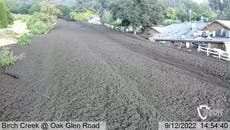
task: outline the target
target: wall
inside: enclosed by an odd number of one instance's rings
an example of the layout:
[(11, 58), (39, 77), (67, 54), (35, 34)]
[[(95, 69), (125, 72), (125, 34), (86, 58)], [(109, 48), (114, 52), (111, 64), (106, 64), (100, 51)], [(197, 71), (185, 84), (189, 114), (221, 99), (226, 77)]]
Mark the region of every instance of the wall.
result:
[(207, 28), (206, 28), (201, 31), (216, 31), (220, 29), (228, 29), (223, 26), (217, 23), (213, 23), (209, 25), (208, 24)]
[(160, 32), (158, 32), (154, 29), (150, 27), (149, 27), (145, 29), (145, 34), (150, 35), (155, 35), (156, 34)]
[(216, 43), (218, 44), (212, 43), (211, 46), (211, 48), (217, 48), (225, 51), (226, 49), (225, 45), (224, 44), (220, 44)]

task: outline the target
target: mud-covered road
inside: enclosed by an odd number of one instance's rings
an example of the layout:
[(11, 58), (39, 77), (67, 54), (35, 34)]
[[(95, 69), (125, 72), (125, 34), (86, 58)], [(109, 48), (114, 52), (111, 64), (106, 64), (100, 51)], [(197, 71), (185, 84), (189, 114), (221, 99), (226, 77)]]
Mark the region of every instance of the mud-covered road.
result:
[(201, 121), (196, 110), (198, 106), (204, 104), (214, 108), (223, 109), (223, 115), (218, 117), (208, 117), (207, 121), (230, 121), (230, 64), (226, 62), (222, 61), (199, 54), (182, 51), (156, 44), (135, 36), (114, 31), (99, 25), (90, 25), (85, 23), (67, 22), (60, 20), (54, 30), (48, 34), (34, 37), (30, 46), (24, 47), (12, 47), (15, 53), (19, 58), (16, 64), (6, 69), (7, 73), (18, 75), (20, 79), (16, 79), (8, 75), (0, 73), (0, 120), (5, 121), (106, 121), (109, 130), (156, 130), (158, 121)]

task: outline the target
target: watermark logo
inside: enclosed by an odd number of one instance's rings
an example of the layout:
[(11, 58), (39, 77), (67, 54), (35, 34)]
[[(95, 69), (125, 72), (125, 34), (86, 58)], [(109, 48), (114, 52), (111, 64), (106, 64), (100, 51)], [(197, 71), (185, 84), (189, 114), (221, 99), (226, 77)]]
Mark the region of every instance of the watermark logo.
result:
[(221, 117), (223, 114), (223, 109), (213, 109), (207, 105), (200, 105), (197, 109), (199, 117), (203, 120), (205, 120), (209, 117)]

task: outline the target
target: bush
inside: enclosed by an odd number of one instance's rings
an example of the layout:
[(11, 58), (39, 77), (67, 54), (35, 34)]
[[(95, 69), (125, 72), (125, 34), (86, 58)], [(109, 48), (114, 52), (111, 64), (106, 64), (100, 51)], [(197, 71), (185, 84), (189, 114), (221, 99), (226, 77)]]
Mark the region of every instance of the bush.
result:
[(16, 58), (13, 56), (13, 52), (8, 48), (0, 48), (0, 69), (4, 68), (15, 63), (16, 62)]
[(7, 14), (8, 24), (13, 24), (14, 20), (13, 14), (12, 16), (8, 10), (6, 13)]
[(54, 26), (56, 22), (57, 16), (57, 15), (59, 12), (60, 11), (56, 9), (55, 6), (47, 4), (42, 4), (40, 12), (36, 12), (32, 15), (15, 15), (15, 17), (17, 20), (21, 20), (27, 23), (27, 27), (30, 31), (30, 33), (24, 34), (19, 40), (17, 44), (23, 46), (28, 45), (30, 44), (30, 40), (33, 35), (48, 33)]
[(50, 29), (49, 26), (50, 25), (48, 25), (42, 21), (36, 21), (34, 24), (30, 25), (30, 27), (31, 33), (36, 34), (43, 34), (48, 33)]
[(25, 14), (13, 14), (14, 20), (20, 20), (27, 23), (31, 17), (31, 15)]
[(72, 11), (71, 7), (64, 5), (58, 5), (55, 7), (61, 11), (61, 13), (57, 15), (59, 16), (57, 17), (67, 20), (71, 20), (69, 13), (70, 15), (70, 11), (71, 13)]
[(108, 24), (112, 24), (113, 20), (113, 16), (112, 16), (111, 12), (107, 11), (105, 11), (102, 16), (102, 22)]
[(59, 9), (58, 9), (54, 6), (49, 4), (43, 3), (45, 4), (42, 4), (40, 13), (42, 17), (41, 16), (42, 20), (44, 20), (45, 22), (49, 22), (47, 23), (52, 24), (56, 22), (57, 18), (57, 16), (61, 13)]
[(111, 23), (113, 24), (111, 25), (117, 26), (121, 26), (122, 22), (122, 20), (121, 19), (117, 19)]
[(37, 12), (32, 15), (27, 21), (27, 26), (29, 30), (30, 30), (32, 34), (43, 34), (48, 32), (53, 29), (56, 22), (57, 16), (59, 14), (59, 10), (57, 10), (54, 6), (45, 4), (43, 6), (42, 4), (41, 12), (39, 13)]
[(50, 29), (48, 23), (46, 23), (46, 22), (42, 20), (42, 18), (41, 14), (37, 13), (34, 14), (29, 18), (27, 22), (27, 26), (31, 33), (34, 34), (40, 34), (47, 33)]
[(6, 5), (8, 9), (9, 9), (11, 13), (18, 14), (28, 14), (30, 13), (29, 10), (32, 6), (33, 5), (34, 5), (34, 3), (32, 4), (33, 3), (28, 2), (24, 2), (20, 0), (4, 0), (6, 1)]
[(28, 10), (29, 14), (34, 14), (36, 12), (40, 12), (41, 10), (41, 4), (37, 3), (33, 3), (32, 5)]
[(30, 44), (30, 40), (32, 36), (32, 34), (28, 33), (27, 33), (22, 36), (20, 38), (17, 43), (17, 44), (22, 46), (26, 46)]
[(180, 23), (182, 22), (179, 20), (166, 19), (163, 23), (164, 25), (168, 25)]
[(87, 20), (92, 17), (97, 15), (95, 14), (94, 13), (90, 11), (85, 11), (87, 12), (80, 13), (72, 12), (70, 13), (71, 19), (78, 21), (83, 21)]

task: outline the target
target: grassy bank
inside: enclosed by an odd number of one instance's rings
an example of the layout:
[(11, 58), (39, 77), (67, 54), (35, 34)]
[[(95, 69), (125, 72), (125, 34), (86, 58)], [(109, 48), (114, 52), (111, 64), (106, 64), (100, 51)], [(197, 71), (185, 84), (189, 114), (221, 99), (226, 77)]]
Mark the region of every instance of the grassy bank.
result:
[[(24, 34), (18, 39), (17, 44), (21, 46), (25, 46), (30, 44), (30, 40), (34, 35), (45, 34), (52, 30), (56, 23), (58, 13), (59, 15), (59, 11), (55, 6), (45, 3), (43, 3), (39, 12), (35, 12), (31, 15), (19, 14), (14, 14), (14, 20), (19, 20), (25, 22), (28, 30), (29, 30), (29, 32)], [(1, 48), (0, 49), (0, 69), (4, 69), (6, 67), (15, 63), (16, 62), (16, 58), (14, 56), (12, 51), (7, 47), (3, 47)]]
[(15, 55), (14, 57), (12, 50), (11, 52), (10, 48), (6, 47), (2, 47), (1, 49), (0, 47), (0, 70), (5, 68), (10, 65), (14, 64), (16, 61)]

